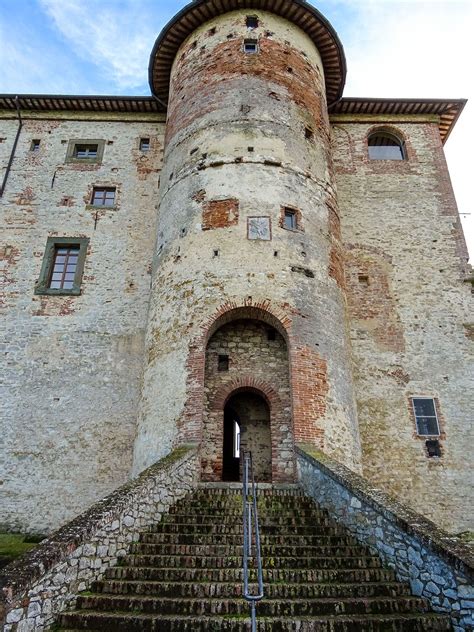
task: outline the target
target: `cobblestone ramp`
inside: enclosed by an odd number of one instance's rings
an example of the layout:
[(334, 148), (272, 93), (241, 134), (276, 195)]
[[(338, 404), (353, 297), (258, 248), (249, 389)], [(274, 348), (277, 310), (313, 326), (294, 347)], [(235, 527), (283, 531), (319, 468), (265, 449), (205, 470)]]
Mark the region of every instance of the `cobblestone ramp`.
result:
[[(249, 630), (248, 605), (242, 597), (242, 504), (240, 491), (231, 489), (201, 489), (174, 505), (161, 522), (141, 536), (121, 565), (108, 570), (105, 578), (94, 585), (91, 593), (80, 595), (76, 611), (62, 614), (60, 622), (61, 630), (71, 632), (82, 630), (118, 632), (238, 631)], [(392, 570), (383, 567), (381, 561), (299, 491), (264, 489), (259, 495), (265, 598), (258, 606), (259, 632), (425, 631), (452, 630), (448, 617), (430, 612), (425, 600), (411, 596), (407, 586), (397, 581)]]

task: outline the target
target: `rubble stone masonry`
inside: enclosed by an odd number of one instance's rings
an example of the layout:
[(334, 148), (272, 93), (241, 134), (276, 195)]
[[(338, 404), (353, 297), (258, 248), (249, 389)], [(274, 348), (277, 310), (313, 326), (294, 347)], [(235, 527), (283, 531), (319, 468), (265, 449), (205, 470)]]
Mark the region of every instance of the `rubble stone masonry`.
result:
[[(23, 112), (24, 123), (10, 176), (0, 203), (3, 239), (0, 254), (4, 277), (1, 290), (2, 326), (2, 366), (3, 382), (0, 454), (0, 490), (2, 513), (0, 521), (13, 529), (44, 532), (57, 527), (127, 480), (130, 473), (142, 363), (156, 214), (155, 208), (162, 157), (164, 127), (161, 117), (106, 115), (55, 112), (42, 114)], [(34, 294), (49, 236), (89, 238), (80, 296), (43, 296)], [(103, 139), (105, 143), (102, 164), (65, 164), (69, 139)], [(2, 165), (6, 165), (18, 122), (0, 113)], [(90, 206), (93, 186), (116, 187), (116, 204), (111, 208)], [(139, 137), (150, 137), (152, 146), (146, 154), (139, 151)], [(40, 139), (39, 152), (30, 151), (31, 139)]]
[[(472, 454), (468, 446), (473, 444), (472, 377), (473, 343), (466, 335), (472, 322), (473, 300), (470, 285), (464, 282), (467, 269), (467, 255), (459, 227), (459, 219), (436, 123), (428, 121), (412, 122), (396, 118), (378, 123), (387, 126), (405, 140), (407, 161), (368, 161), (367, 136), (376, 126), (373, 121), (347, 122), (342, 118), (333, 122), (333, 142), (345, 254), (346, 276), (359, 421), (363, 450), (363, 474), (374, 484), (386, 490), (450, 531), (457, 532), (472, 528), (473, 482)], [(410, 399), (414, 395), (436, 399), (441, 428), (441, 457), (428, 458), (424, 438), (417, 435)]]

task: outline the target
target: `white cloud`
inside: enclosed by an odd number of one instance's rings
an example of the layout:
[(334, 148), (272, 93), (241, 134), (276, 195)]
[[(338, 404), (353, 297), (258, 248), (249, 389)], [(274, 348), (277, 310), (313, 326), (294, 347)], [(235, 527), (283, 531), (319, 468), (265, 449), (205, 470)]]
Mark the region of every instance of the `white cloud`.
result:
[(40, 0), (41, 5), (63, 37), (72, 48), (77, 56), (95, 65), (103, 74), (114, 82), (118, 91), (125, 91), (138, 88), (142, 91), (147, 82), (148, 59), (155, 39), (167, 17), (167, 13), (144, 1), (125, 0), (108, 2), (96, 0)]

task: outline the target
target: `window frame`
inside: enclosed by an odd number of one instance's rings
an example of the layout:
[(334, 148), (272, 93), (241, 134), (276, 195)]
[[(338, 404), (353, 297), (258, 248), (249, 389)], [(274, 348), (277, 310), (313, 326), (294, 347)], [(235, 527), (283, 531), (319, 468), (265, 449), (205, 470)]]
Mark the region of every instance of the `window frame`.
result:
[[(81, 294), (81, 286), (86, 256), (89, 242), (89, 238), (79, 237), (48, 237), (43, 258), (39, 279), (35, 287), (35, 294), (40, 295), (64, 296)], [(79, 250), (77, 264), (72, 288), (53, 288), (49, 287), (50, 282), (55, 261), (55, 256), (57, 248), (66, 247), (79, 246)]]
[[(434, 437), (439, 438), (441, 435), (441, 429), (440, 424), (439, 413), (437, 409), (436, 400), (434, 397), (422, 396), (411, 396), (411, 403), (415, 424), (416, 433), (418, 437), (426, 438), (427, 437)], [(415, 405), (415, 400), (429, 400), (433, 402), (433, 408), (436, 415), (432, 416), (423, 415), (424, 418), (435, 419), (437, 428), (437, 433), (420, 433), (420, 429), (418, 423), (418, 418), (422, 416), (417, 416)]]
[[(105, 139), (71, 139), (69, 141), (66, 156), (65, 163), (80, 164), (100, 164), (103, 159), (105, 144)], [(78, 158), (76, 154), (76, 147), (81, 145), (97, 145), (97, 152), (95, 157)]]
[(150, 137), (140, 137), (139, 142), (139, 150), (140, 152), (145, 153), (149, 152), (151, 148), (151, 141)]
[[(282, 227), (286, 230), (293, 231), (297, 231), (299, 227), (298, 226), (298, 214), (296, 210), (289, 207), (283, 207), (283, 218)], [(287, 226), (286, 221), (287, 217), (292, 217), (292, 226)]]
[[(258, 39), (254, 38), (245, 38), (243, 44), (243, 52), (247, 55), (254, 55), (259, 53), (259, 44)], [(255, 50), (247, 50), (247, 45), (255, 46)]]
[[(367, 136), (367, 153), (369, 161), (388, 161), (392, 163), (402, 163), (408, 161), (408, 156), (404, 138), (392, 131), (382, 128), (376, 129), (369, 132)], [(381, 145), (370, 145), (370, 139), (376, 136), (384, 136), (395, 141), (398, 145), (391, 145), (394, 147), (399, 147), (401, 154), (401, 158), (391, 158), (371, 157), (371, 147), (384, 147)]]
[(38, 153), (40, 151), (41, 145), (41, 139), (32, 139), (30, 145), (30, 152), (34, 153)]
[[(111, 209), (115, 208), (117, 203), (117, 187), (101, 186), (94, 186), (92, 191), (90, 204), (88, 206), (93, 207), (91, 208)], [(108, 192), (113, 192), (114, 194), (113, 200), (113, 204), (109, 205), (105, 204), (98, 204), (94, 202), (95, 193), (101, 191), (105, 194)], [(103, 200), (105, 203), (106, 197), (104, 194)]]

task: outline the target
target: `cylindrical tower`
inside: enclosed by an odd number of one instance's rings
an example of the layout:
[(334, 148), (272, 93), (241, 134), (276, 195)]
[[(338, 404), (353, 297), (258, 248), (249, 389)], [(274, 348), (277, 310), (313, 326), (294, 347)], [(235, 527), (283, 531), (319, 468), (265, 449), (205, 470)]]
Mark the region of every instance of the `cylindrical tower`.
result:
[(323, 17), (303, 2), (292, 0), (265, 3), (229, 1), (227, 6), (246, 7), (223, 12), (209, 0), (197, 0), (182, 11), (160, 36), (151, 58), (150, 75), (154, 94), (169, 101), (165, 156), (160, 186), (159, 222), (148, 328), (148, 345), (135, 454), (135, 468), (138, 472), (181, 442), (202, 442), (205, 478), (220, 477), (224, 408), (235, 391), (261, 393), (269, 410), (273, 446), (274, 480), (292, 479), (292, 449), (294, 442), (314, 444), (355, 468), (359, 461), (359, 444), (346, 322), (343, 265), (340, 242), (339, 219), (332, 167), (327, 99), (340, 97), (344, 80), (344, 57), (337, 37)]

